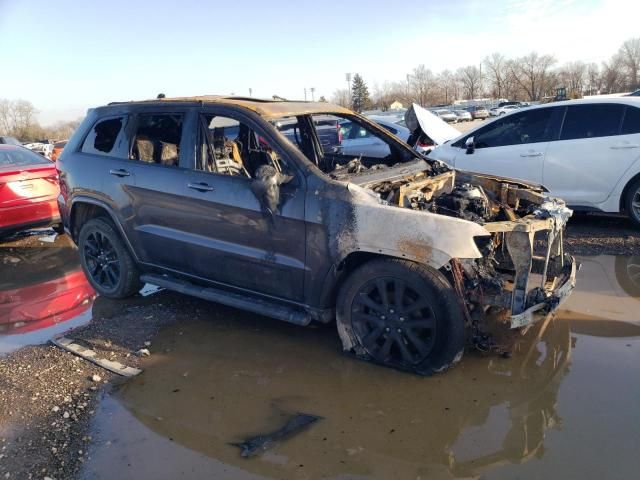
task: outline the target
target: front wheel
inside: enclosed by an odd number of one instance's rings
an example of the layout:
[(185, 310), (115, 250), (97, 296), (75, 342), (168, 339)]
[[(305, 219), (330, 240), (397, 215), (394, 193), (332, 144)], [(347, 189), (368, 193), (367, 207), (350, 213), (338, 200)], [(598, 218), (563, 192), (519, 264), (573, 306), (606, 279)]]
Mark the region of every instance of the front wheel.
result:
[(465, 330), (463, 313), (458, 299), (450, 284), (441, 273), (424, 265), (397, 259), (382, 259), (369, 262), (360, 267), (349, 276), (341, 288), (337, 300), (337, 327), (345, 350), (353, 352), (360, 357), (383, 365), (426, 375), (443, 371), (456, 363), (462, 358), (465, 342)]
[(126, 298), (138, 292), (142, 286), (139, 277), (139, 272), (123, 241), (111, 222), (104, 218), (93, 218), (83, 225), (80, 231), (78, 244), (81, 263), (85, 274), (91, 284), (98, 294), (110, 298)]

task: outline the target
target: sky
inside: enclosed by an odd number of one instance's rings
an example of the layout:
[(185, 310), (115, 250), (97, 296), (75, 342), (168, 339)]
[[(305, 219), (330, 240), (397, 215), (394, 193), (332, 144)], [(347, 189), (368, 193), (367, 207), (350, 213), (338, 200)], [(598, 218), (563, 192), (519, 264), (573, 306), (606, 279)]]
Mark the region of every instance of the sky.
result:
[(435, 72), (479, 63), (494, 51), (514, 58), (534, 51), (555, 56), (559, 64), (577, 60), (599, 63), (610, 58), (625, 40), (639, 36), (640, 0), (405, 0), (401, 2), (375, 0), (338, 2), (263, 0), (206, 1), (184, 0), (81, 0), (0, 0), (0, 98), (30, 100), (39, 111), (39, 120), (45, 124), (82, 117), (88, 108), (114, 101), (153, 98), (161, 91), (168, 96), (211, 94), (250, 95), (269, 98), (275, 94), (292, 99), (304, 99), (304, 89), (314, 87), (316, 100), (346, 86), (345, 72), (360, 73), (371, 88), (386, 81), (400, 81), (420, 63)]

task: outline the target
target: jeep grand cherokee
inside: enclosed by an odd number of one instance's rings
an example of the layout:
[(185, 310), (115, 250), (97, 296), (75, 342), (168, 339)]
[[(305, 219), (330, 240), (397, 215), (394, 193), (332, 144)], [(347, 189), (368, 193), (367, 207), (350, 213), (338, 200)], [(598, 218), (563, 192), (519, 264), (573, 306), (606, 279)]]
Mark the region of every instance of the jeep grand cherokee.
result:
[[(335, 321), (344, 349), (364, 359), (425, 375), (440, 371), (459, 361), (466, 345), (497, 321), (500, 328), (522, 329), (557, 307), (575, 286), (575, 260), (563, 252), (562, 231), (571, 213), (560, 200), (547, 197), (542, 188), (505, 179), (464, 173), (422, 156), (379, 126), (354, 112), (328, 103), (265, 101), (248, 98), (210, 96), (116, 103), (90, 110), (58, 160), (61, 189), (59, 204), (66, 231), (78, 245), (83, 269), (98, 294), (117, 299), (134, 295), (145, 282), (300, 325)], [(317, 118), (335, 117), (337, 125), (347, 120), (367, 138), (374, 137), (380, 144), (375, 153), (320, 144)], [(534, 250), (534, 241), (545, 244), (540, 252)], [(288, 124), (286, 137), (276, 126)], [(487, 315), (488, 310), (504, 312), (502, 316)]]

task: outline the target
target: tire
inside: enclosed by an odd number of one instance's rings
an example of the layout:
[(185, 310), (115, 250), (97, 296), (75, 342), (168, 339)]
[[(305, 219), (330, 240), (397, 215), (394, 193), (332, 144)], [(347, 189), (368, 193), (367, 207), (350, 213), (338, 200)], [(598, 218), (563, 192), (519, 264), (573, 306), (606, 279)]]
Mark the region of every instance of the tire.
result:
[(632, 221), (636, 227), (640, 227), (640, 179), (636, 179), (629, 187), (627, 191), (624, 205), (626, 213)]
[(83, 225), (80, 231), (78, 245), (82, 267), (87, 278), (98, 294), (105, 297), (117, 299), (129, 297), (138, 292), (142, 286), (140, 279), (140, 273), (120, 236), (110, 220), (103, 218), (93, 218)]
[(460, 303), (451, 285), (441, 273), (427, 266), (399, 259), (379, 259), (366, 263), (351, 273), (339, 290), (336, 308), (337, 328), (345, 350), (354, 353), (359, 357), (386, 366), (414, 372), (423, 375), (429, 375), (446, 370), (462, 359), (465, 343), (465, 329), (464, 318)]

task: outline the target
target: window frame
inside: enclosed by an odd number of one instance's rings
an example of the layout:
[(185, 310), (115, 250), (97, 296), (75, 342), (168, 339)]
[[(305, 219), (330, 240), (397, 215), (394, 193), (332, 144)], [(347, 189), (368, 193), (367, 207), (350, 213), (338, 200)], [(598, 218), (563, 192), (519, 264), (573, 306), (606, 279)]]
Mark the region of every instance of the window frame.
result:
[[(613, 102), (609, 103), (604, 102), (600, 103), (591, 103), (571, 105), (565, 105), (565, 109), (557, 140), (562, 141), (591, 140), (591, 139), (612, 137), (621, 135), (622, 126), (626, 111), (624, 104)], [(570, 109), (574, 109), (578, 110), (585, 107), (592, 107), (596, 106), (613, 106), (622, 108), (622, 112), (620, 116), (616, 133), (609, 135), (601, 135), (590, 137), (562, 138), (566, 122)]]
[[(131, 119), (129, 128), (127, 130), (127, 160), (137, 165), (145, 166), (166, 168), (174, 170), (179, 169), (187, 169), (188, 155), (186, 152), (189, 150), (189, 141), (187, 133), (190, 125), (189, 112), (187, 108), (173, 108), (169, 109), (155, 108), (148, 108), (150, 109), (137, 110), (130, 114)], [(136, 132), (140, 123), (140, 117), (152, 115), (182, 115), (182, 128), (179, 146), (178, 160), (178, 164), (174, 166), (160, 164), (162, 163), (149, 162), (138, 160), (132, 158), (133, 144)]]
[(213, 175), (217, 178), (227, 178), (237, 180), (242, 179), (250, 182), (254, 179), (250, 177), (208, 171), (197, 169), (200, 141), (201, 129), (206, 128), (202, 120), (205, 116), (209, 115), (229, 118), (243, 124), (256, 134), (265, 138), (269, 144), (283, 160), (288, 168), (287, 174), (294, 177), (287, 185), (298, 186), (303, 184), (304, 173), (297, 159), (293, 158), (280, 140), (276, 127), (269, 123), (267, 119), (255, 114), (260, 121), (255, 120), (252, 116), (239, 109), (231, 108), (226, 105), (206, 105), (195, 109), (195, 122), (193, 133), (193, 155), (190, 156), (188, 169), (199, 174)]
[(623, 113), (622, 120), (620, 127), (619, 134), (620, 136), (631, 135), (638, 135), (640, 134), (640, 130), (636, 131), (638, 132), (623, 133), (623, 128), (625, 124), (625, 121), (627, 117), (627, 113), (630, 109), (631, 110), (635, 111), (637, 115), (640, 115), (640, 106), (637, 107), (632, 105), (624, 105), (625, 108)]
[[(123, 144), (123, 140), (127, 140), (127, 128), (131, 125), (132, 115), (126, 112), (120, 112), (97, 117), (91, 124), (89, 128), (83, 134), (82, 139), (79, 143), (76, 152), (81, 154), (102, 157), (122, 159), (128, 159), (128, 153)], [(92, 133), (98, 124), (108, 120), (116, 119), (117, 118), (122, 118), (124, 122), (114, 142), (114, 146), (110, 152), (102, 152), (93, 148), (94, 152), (88, 152), (83, 150), (85, 144), (88, 138)]]
[(517, 143), (492, 147), (475, 147), (479, 149), (510, 147), (543, 143), (554, 141), (559, 137), (561, 130), (562, 123), (564, 119), (564, 113), (560, 110), (566, 110), (565, 106), (551, 106), (542, 108), (530, 109), (526, 109), (519, 111), (515, 111), (507, 116), (502, 116), (472, 132), (468, 133), (453, 144), (452, 147), (466, 149), (466, 142), (468, 138), (475, 137), (493, 128), (499, 123), (511, 120), (517, 116), (524, 115), (536, 111), (550, 111), (550, 115), (545, 128), (545, 139), (537, 142)]

